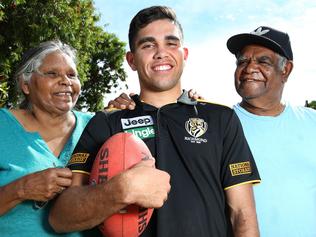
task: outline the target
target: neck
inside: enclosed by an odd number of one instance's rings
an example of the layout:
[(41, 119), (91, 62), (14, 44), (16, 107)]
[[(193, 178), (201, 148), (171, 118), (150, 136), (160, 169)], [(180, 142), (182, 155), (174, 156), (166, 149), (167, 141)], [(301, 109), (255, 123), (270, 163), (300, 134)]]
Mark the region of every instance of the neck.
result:
[(242, 100), (241, 104), (240, 102), (240, 106), (249, 112), (256, 115), (263, 116), (277, 116), (283, 112), (285, 106), (279, 101), (272, 103), (257, 103), (249, 102), (245, 100)]
[(32, 109), (25, 109), (11, 110), (12, 114), (14, 115), (27, 132), (46, 132), (52, 134), (59, 133), (63, 133), (65, 129), (67, 130), (72, 129), (75, 125), (76, 121), (75, 117), (71, 111), (59, 114), (52, 114), (32, 107)]
[(54, 155), (58, 157), (60, 153), (63, 149), (75, 126), (76, 121), (75, 117), (71, 111), (66, 112), (61, 114), (51, 114), (47, 112), (32, 107), (32, 110), (13, 110), (11, 111), (17, 119), (27, 132), (38, 132), (43, 140), (44, 140)]
[(179, 87), (179, 89), (171, 91), (166, 91), (158, 92), (141, 90), (140, 95), (140, 99), (148, 104), (149, 104), (156, 107), (157, 108), (159, 108), (165, 105), (173, 103), (176, 103), (182, 92), (182, 91)]
[(73, 119), (74, 117), (71, 111), (70, 111), (63, 113), (50, 113), (42, 110), (34, 106), (33, 106), (31, 110), (27, 110), (26, 112), (31, 116), (40, 124), (48, 126), (55, 126), (59, 124), (63, 124), (66, 122), (64, 121), (69, 121)]

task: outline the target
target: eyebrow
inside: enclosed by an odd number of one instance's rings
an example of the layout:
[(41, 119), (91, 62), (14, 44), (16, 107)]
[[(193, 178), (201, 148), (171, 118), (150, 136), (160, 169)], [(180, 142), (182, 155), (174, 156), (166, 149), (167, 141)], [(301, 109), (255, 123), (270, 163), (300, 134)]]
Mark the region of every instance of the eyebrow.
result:
[(165, 37), (165, 40), (171, 40), (176, 41), (180, 41), (180, 40), (177, 36), (171, 35), (169, 35)]
[[(149, 37), (144, 37), (140, 39), (137, 43), (137, 47), (138, 46), (142, 44), (147, 42), (151, 42), (152, 43), (156, 41), (154, 37), (148, 36)], [(165, 38), (165, 40), (167, 40), (180, 41), (180, 40), (177, 36), (171, 35), (167, 35)]]
[(137, 43), (137, 46), (139, 46), (144, 43), (149, 42), (155, 42), (155, 38), (153, 37), (147, 36), (149, 37), (144, 37), (140, 39)]
[[(259, 56), (255, 58), (256, 60), (259, 59), (270, 60), (271, 62), (272, 58), (270, 56), (264, 55), (260, 55), (262, 56)], [(249, 58), (243, 55), (238, 55), (236, 59), (237, 61), (242, 60), (249, 60)]]
[(240, 54), (238, 55), (237, 55), (236, 59), (237, 61), (242, 60), (246, 60), (247, 58), (247, 57), (241, 54)]

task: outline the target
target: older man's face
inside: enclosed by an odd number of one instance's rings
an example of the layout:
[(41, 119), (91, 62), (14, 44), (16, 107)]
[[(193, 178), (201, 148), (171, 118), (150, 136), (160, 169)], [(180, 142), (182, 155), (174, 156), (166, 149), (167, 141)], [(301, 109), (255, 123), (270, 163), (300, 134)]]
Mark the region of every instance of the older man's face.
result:
[(278, 65), (280, 57), (278, 54), (267, 48), (256, 45), (249, 45), (243, 49), (237, 59), (237, 66), (235, 72), (235, 86), (236, 90), (243, 100), (249, 103), (253, 102), (268, 103), (280, 102), (284, 85), (286, 79), (283, 74)]

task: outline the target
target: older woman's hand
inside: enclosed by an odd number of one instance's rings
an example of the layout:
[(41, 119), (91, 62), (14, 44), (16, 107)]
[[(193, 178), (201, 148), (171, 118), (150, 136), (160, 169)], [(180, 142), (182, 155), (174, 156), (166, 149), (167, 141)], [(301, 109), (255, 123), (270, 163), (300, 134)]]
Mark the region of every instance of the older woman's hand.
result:
[(0, 216), (4, 214), (15, 206), (24, 201), (29, 200), (34, 200), (34, 207), (39, 208), (43, 207), (46, 203), (48, 201), (54, 198), (57, 194), (61, 193), (64, 189), (71, 185), (72, 181), (72, 172), (67, 168), (50, 168), (45, 170), (39, 171), (22, 177), (4, 186), (0, 187)]
[(66, 188), (71, 185), (72, 179), (72, 172), (67, 168), (50, 168), (45, 170), (33, 173), (28, 175), (24, 177), (21, 183), (20, 195), (21, 199), (28, 200), (47, 201), (53, 198), (60, 193)]

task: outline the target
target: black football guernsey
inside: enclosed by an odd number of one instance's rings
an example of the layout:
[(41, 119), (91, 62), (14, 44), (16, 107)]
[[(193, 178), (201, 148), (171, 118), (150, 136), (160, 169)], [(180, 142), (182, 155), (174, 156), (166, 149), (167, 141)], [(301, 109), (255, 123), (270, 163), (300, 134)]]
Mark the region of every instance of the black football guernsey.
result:
[(166, 105), (158, 109), (141, 101), (137, 95), (132, 98), (136, 103), (136, 110), (116, 110), (109, 112), (99, 112), (91, 119), (80, 138), (68, 166), (74, 172), (83, 172), (89, 174), (98, 150), (110, 136), (122, 131), (134, 134), (139, 137), (146, 143), (156, 160), (156, 167), (169, 173), (171, 177), (171, 190), (167, 200), (162, 208), (155, 210), (148, 226), (141, 236), (146, 237), (223, 237), (232, 236), (225, 198), (225, 190), (246, 183), (259, 183), (260, 179), (254, 160), (245, 138), (238, 117), (232, 109), (224, 106), (201, 101), (193, 101), (188, 98), (188, 94), (185, 90), (176, 103)]

